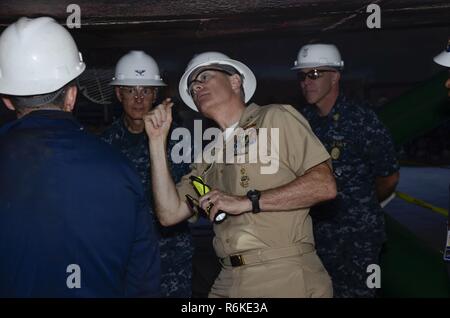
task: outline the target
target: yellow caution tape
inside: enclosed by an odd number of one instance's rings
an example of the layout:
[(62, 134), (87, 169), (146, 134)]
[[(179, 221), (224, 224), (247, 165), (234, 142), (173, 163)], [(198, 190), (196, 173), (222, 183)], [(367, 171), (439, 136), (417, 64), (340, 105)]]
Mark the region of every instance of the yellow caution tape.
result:
[(419, 199), (413, 197), (401, 192), (397, 191), (396, 190), (396, 195), (400, 198), (410, 203), (412, 203), (422, 207), (425, 208), (429, 209), (446, 217), (448, 217), (448, 210), (447, 210), (443, 208), (437, 207), (433, 205)]

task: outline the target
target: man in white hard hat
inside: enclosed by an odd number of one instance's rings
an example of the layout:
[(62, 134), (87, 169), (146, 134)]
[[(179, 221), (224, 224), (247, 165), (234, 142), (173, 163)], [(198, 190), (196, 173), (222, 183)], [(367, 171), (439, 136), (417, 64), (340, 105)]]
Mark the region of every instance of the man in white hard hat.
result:
[[(256, 88), (256, 80), (252, 71), (244, 64), (218, 52), (206, 52), (193, 57), (179, 83), (179, 91), (184, 102), (194, 110), (215, 121), (225, 135), (225, 146), (217, 150), (214, 162), (196, 160), (191, 173), (185, 176), (176, 186), (169, 173), (164, 149), (172, 119), (172, 103), (162, 105), (153, 110), (145, 118), (146, 130), (149, 136), (152, 165), (152, 181), (158, 191), (155, 197), (156, 210), (161, 223), (165, 225), (175, 224), (191, 217), (193, 213), (188, 204), (196, 210), (205, 211), (214, 222), (214, 247), (223, 267), (209, 293), (210, 297), (332, 297), (331, 282), (315, 252), (310, 218), (308, 214), (310, 205), (335, 197), (335, 184), (328, 161), (329, 155), (319, 141), (312, 133), (305, 119), (292, 106), (275, 104), (261, 107), (253, 103), (246, 107)], [(259, 158), (252, 162), (248, 157), (259, 147), (271, 149), (269, 159), (279, 164), (275, 170), (264, 170), (267, 163)], [(238, 147), (232, 130), (241, 132), (236, 137), (244, 142)], [(268, 128), (271, 132), (267, 139), (253, 136), (264, 135)], [(246, 157), (244, 161), (233, 160), (242, 155)], [(228, 158), (222, 160), (226, 153)]]
[(159, 296), (160, 282), (159, 248), (141, 183), (139, 177), (126, 159), (118, 152), (96, 137), (86, 132), (71, 114), (78, 91), (74, 81), (85, 70), (85, 65), (74, 41), (68, 31), (51, 18), (42, 17), (34, 19), (22, 18), (5, 29), (0, 38), (0, 94), (7, 107), (16, 112), (19, 119), (0, 128), (0, 236), (0, 297), (94, 297)]
[[(449, 40), (447, 45), (446, 50), (445, 50), (436, 56), (435, 55), (434, 60), (437, 64), (450, 68), (450, 40)], [(445, 86), (448, 90), (448, 95), (450, 98), (450, 74), (449, 72), (449, 77), (445, 84)]]
[[(113, 123), (111, 127), (103, 133), (102, 138), (122, 152), (133, 164), (139, 173), (151, 207), (153, 203), (153, 194), (158, 189), (152, 189), (150, 173), (149, 145), (147, 136), (144, 131), (143, 115), (150, 111), (155, 103), (160, 88), (166, 86), (160, 75), (159, 68), (155, 60), (149, 55), (142, 51), (130, 51), (118, 60), (115, 70), (115, 76), (110, 84), (114, 85), (116, 96), (123, 106), (123, 116)], [(161, 258), (161, 289), (163, 297), (187, 298), (191, 296), (192, 265), (193, 247), (192, 238), (187, 221), (172, 227), (162, 227), (157, 220), (151, 208), (150, 212), (158, 229)], [(190, 172), (188, 163), (175, 163), (170, 160), (170, 168), (173, 178), (178, 182), (184, 174)], [(174, 143), (170, 141), (167, 150), (170, 153)]]
[(385, 235), (383, 214), (379, 203), (389, 197), (394, 191), (399, 178), (399, 168), (393, 142), (389, 133), (372, 110), (348, 99), (342, 92), (339, 84), (344, 63), (336, 46), (329, 44), (308, 44), (301, 48), (292, 69), (297, 72), (300, 88), (308, 105), (302, 111), (317, 136), (322, 142), (331, 155), (338, 191), (336, 199), (329, 202), (312, 208), (311, 213), (313, 217), (314, 233), (318, 254), (332, 278), (335, 297), (374, 297), (377, 289), (370, 289), (366, 283), (368, 275), (367, 269), (370, 264), (379, 264), (379, 255)]

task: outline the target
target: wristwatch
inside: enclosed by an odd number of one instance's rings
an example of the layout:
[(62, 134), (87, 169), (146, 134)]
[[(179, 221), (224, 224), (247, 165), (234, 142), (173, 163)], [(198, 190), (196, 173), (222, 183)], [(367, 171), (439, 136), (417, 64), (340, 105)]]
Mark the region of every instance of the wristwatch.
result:
[(260, 210), (259, 201), (261, 194), (261, 192), (257, 190), (251, 190), (247, 192), (247, 196), (250, 201), (252, 202), (252, 212), (254, 213), (258, 213), (262, 210)]

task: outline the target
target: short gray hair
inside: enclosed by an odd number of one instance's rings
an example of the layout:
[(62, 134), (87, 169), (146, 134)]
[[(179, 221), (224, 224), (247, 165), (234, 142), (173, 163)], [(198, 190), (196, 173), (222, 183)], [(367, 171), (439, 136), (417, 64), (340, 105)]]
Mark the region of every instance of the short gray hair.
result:
[(74, 81), (72, 81), (63, 87), (53, 92), (44, 94), (27, 96), (20, 96), (12, 95), (8, 96), (17, 111), (22, 111), (31, 109), (50, 108), (48, 107), (57, 108), (63, 108), (67, 89), (72, 86), (76, 85)]

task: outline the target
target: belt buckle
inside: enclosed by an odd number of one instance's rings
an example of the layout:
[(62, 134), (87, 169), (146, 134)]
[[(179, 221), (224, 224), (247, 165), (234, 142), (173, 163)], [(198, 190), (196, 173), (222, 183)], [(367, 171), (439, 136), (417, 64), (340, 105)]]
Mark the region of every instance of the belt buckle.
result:
[(244, 259), (243, 259), (242, 255), (231, 255), (230, 258), (230, 262), (232, 267), (236, 267), (240, 266), (245, 265)]

